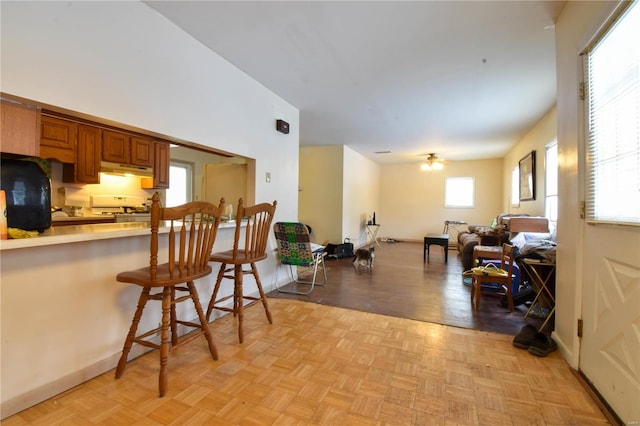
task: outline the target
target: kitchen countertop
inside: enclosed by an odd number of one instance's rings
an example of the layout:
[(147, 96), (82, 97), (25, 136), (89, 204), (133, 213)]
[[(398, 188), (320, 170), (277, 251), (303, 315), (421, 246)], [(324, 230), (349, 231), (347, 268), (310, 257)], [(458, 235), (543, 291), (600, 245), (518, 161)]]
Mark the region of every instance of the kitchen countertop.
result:
[[(52, 227), (35, 237), (20, 239), (16, 239), (0, 240), (0, 251), (33, 247), (89, 241), (138, 236), (145, 236), (150, 235), (150, 228), (148, 223), (144, 222), (127, 222), (123, 223), (106, 223), (82, 225), (76, 225)], [(219, 225), (219, 229), (231, 228), (235, 228), (235, 222), (226, 222)], [(169, 227), (159, 227), (159, 233), (165, 233), (169, 231)]]

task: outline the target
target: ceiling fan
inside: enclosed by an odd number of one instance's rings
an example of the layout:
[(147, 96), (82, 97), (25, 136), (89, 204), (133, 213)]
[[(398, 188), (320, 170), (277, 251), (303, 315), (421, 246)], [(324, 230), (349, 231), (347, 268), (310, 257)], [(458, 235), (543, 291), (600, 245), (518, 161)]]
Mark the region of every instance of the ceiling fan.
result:
[(440, 158), (434, 153), (430, 153), (427, 158), (425, 162), (421, 164), (421, 168), (423, 171), (438, 170), (442, 170), (444, 166), (443, 163), (444, 160)]

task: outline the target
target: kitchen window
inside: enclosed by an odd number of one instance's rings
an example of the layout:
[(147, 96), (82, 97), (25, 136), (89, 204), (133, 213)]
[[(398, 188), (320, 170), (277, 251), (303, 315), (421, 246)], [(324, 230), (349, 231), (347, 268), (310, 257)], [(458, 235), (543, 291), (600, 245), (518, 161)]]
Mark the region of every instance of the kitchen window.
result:
[(193, 200), (193, 165), (189, 163), (171, 160), (170, 165), (170, 186), (166, 191), (166, 207), (172, 207), (184, 204)]
[(554, 140), (553, 142), (546, 146), (545, 153), (545, 215), (549, 220), (551, 228), (555, 229), (558, 218), (558, 150), (557, 141)]

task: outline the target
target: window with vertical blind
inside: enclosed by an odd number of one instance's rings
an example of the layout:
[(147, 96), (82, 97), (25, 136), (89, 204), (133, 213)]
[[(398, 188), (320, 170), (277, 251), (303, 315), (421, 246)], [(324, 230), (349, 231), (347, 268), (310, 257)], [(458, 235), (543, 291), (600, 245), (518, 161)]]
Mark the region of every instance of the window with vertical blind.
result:
[(585, 50), (587, 130), (586, 163), (586, 219), (591, 222), (597, 222), (640, 225), (640, 4), (637, 0), (628, 6), (624, 12), (613, 21), (611, 26), (598, 37), (592, 45)]
[(557, 141), (555, 140), (545, 147), (545, 215), (549, 220), (551, 226), (554, 230), (558, 219), (558, 150)]
[(511, 207), (518, 207), (520, 204), (519, 197), (520, 199), (519, 176), (519, 165), (516, 165), (512, 171), (511, 182)]

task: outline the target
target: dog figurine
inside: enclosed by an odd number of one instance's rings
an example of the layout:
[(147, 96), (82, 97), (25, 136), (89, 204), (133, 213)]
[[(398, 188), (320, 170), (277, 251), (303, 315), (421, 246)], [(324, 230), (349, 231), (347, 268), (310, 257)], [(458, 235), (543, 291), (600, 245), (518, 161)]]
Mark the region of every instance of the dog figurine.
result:
[(360, 248), (356, 250), (353, 260), (353, 265), (357, 272), (360, 266), (366, 266), (370, 270), (372, 270), (374, 260), (375, 256), (375, 247), (369, 248)]

